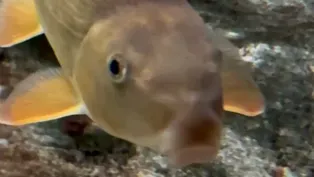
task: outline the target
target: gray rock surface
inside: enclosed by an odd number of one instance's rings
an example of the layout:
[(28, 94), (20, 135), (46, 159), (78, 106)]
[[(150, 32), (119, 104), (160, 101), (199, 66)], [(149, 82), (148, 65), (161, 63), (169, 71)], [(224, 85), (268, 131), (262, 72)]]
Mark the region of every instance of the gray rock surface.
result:
[[(254, 118), (247, 117), (231, 113), (226, 113), (224, 133), (222, 141), (222, 148), (215, 162), (203, 165), (196, 165), (182, 169), (169, 169), (167, 165), (167, 159), (145, 148), (135, 146), (124, 141), (110, 136), (100, 130), (92, 130), (80, 136), (69, 136), (61, 131), (63, 119), (20, 127), (13, 127), (0, 125), (0, 177), (85, 177), (126, 176), (163, 176), (196, 177), (200, 176), (219, 177), (265, 177), (272, 176), (273, 169), (277, 166), (288, 166), (300, 177), (312, 177), (314, 168), (314, 139), (312, 135), (314, 131), (313, 100), (314, 39), (312, 36), (314, 32), (314, 0), (190, 0), (192, 4), (200, 13), (210, 27), (224, 29), (228, 37), (239, 47), (244, 59), (255, 64), (254, 77), (267, 99), (267, 108), (265, 113)], [(2, 86), (11, 86), (23, 78), (29, 73), (41, 68), (56, 64), (54, 56), (43, 35), (24, 43), (4, 50), (0, 79)], [(77, 117), (69, 117), (65, 119), (77, 119)]]

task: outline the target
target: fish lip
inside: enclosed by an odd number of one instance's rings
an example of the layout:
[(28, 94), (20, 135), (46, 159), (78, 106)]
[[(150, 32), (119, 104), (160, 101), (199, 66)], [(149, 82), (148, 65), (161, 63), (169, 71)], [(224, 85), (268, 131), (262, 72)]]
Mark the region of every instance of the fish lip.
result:
[(193, 164), (209, 163), (214, 160), (217, 155), (217, 148), (216, 148), (212, 146), (201, 145), (197, 146), (179, 149), (174, 149), (172, 150), (167, 152), (169, 158), (170, 164), (178, 168), (186, 166)]
[[(222, 121), (217, 117), (213, 117), (209, 116), (206, 118), (191, 116), (185, 118), (186, 120), (178, 118), (180, 120), (174, 120), (166, 129), (163, 133), (162, 141), (161, 146), (162, 152), (168, 157), (170, 165), (177, 167), (182, 167), (187, 166), (193, 164), (200, 164), (209, 163), (213, 161), (216, 157), (220, 148), (220, 142), (222, 130)], [(195, 128), (199, 128), (205, 130), (200, 132), (207, 134), (206, 135), (200, 134)], [(197, 136), (201, 135), (201, 137)], [(203, 139), (202, 135), (204, 135)], [(190, 126), (191, 124), (192, 128)]]

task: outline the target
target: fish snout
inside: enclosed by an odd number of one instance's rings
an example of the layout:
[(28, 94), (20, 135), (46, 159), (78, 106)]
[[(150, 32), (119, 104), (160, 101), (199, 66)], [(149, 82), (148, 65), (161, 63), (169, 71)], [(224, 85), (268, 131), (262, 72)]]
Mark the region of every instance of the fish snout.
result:
[(172, 122), (167, 131), (168, 138), (166, 143), (167, 147), (165, 150), (169, 158), (171, 164), (180, 167), (188, 165), (195, 163), (207, 163), (211, 161), (215, 158), (218, 153), (220, 146), (220, 142), (222, 126), (221, 115), (222, 117), (222, 111), (219, 111), (218, 114), (209, 108), (204, 110), (198, 111), (193, 111), (180, 116)]

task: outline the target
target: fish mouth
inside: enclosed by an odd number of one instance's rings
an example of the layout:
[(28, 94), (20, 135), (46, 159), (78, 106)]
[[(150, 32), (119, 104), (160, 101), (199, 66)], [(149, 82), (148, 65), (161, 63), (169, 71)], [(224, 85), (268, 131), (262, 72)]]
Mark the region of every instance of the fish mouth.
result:
[(170, 163), (175, 166), (180, 167), (181, 167), (196, 163), (207, 163), (211, 161), (215, 158), (217, 153), (217, 149), (213, 146), (207, 145), (209, 146), (203, 145), (198, 145), (198, 146), (183, 148), (176, 150), (171, 151), (173, 152), (169, 152), (169, 155)]
[(163, 145), (164, 152), (169, 158), (170, 164), (177, 167), (181, 167), (197, 163), (208, 163), (214, 160), (216, 157), (220, 148), (220, 143), (222, 128), (222, 122), (217, 115), (209, 114), (206, 113), (205, 115), (197, 115), (183, 117), (179, 119), (174, 120), (168, 128), (167, 128), (166, 132), (167, 137), (165, 137)]

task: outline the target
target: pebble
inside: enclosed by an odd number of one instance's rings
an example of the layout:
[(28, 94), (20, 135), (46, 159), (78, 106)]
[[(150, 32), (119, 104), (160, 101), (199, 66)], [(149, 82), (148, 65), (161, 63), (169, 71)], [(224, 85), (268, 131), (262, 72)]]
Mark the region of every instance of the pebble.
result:
[(9, 144), (8, 140), (4, 139), (0, 139), (0, 146), (5, 146), (5, 147), (9, 145)]

